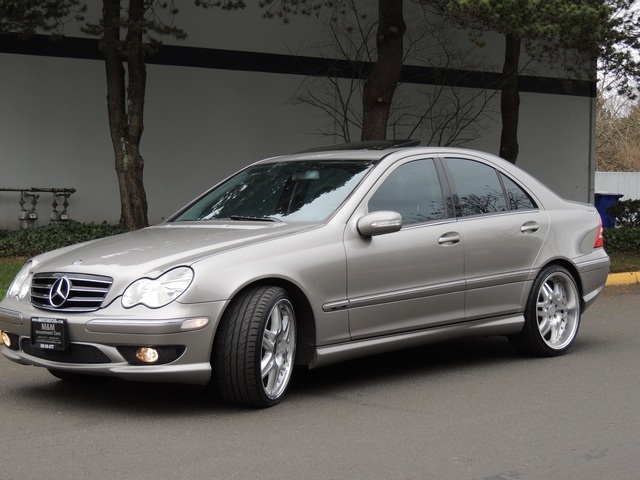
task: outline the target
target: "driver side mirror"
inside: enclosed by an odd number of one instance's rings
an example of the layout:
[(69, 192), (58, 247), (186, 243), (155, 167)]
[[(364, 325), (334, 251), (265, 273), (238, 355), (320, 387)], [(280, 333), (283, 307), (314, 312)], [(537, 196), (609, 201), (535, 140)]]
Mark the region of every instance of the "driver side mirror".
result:
[(391, 211), (377, 211), (368, 214), (360, 218), (357, 222), (357, 229), (360, 235), (364, 237), (368, 237), (396, 232), (402, 228), (403, 222), (401, 215), (397, 212)]

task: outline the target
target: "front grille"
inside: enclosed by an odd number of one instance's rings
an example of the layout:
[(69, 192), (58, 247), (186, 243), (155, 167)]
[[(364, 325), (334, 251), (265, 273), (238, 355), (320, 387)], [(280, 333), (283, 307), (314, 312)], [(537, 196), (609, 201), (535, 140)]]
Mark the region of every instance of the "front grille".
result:
[(112, 278), (104, 276), (69, 273), (39, 273), (34, 275), (31, 288), (31, 302), (34, 307), (46, 310), (73, 312), (85, 312), (94, 311), (100, 308), (113, 282)]
[(30, 339), (26, 338), (21, 341), (22, 350), (27, 354), (42, 359), (61, 363), (80, 364), (102, 364), (111, 363), (110, 358), (103, 353), (100, 349), (91, 345), (79, 344), (71, 343), (67, 349), (63, 351), (49, 350), (36, 348), (31, 345)]

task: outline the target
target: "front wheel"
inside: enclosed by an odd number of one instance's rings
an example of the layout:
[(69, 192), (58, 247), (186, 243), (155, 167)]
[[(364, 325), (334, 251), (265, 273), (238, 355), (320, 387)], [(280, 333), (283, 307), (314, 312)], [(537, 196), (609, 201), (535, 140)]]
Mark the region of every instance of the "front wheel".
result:
[(560, 266), (549, 266), (542, 270), (534, 282), (525, 310), (525, 322), (522, 332), (510, 338), (511, 343), (523, 353), (546, 357), (556, 356), (564, 354), (573, 342), (578, 331), (581, 315), (581, 302), (578, 288), (572, 275), (564, 268)]
[(296, 319), (293, 305), (286, 290), (275, 286), (260, 286), (246, 290), (234, 299), (223, 316), (214, 342), (213, 363), (214, 376), (219, 392), (226, 401), (237, 405), (262, 408), (275, 405), (282, 399), (290, 380), (294, 365), (296, 342)]

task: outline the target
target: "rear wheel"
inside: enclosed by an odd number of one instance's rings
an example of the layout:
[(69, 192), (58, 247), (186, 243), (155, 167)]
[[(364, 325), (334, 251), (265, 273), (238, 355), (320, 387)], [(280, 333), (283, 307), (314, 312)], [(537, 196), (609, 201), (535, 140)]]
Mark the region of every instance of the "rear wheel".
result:
[(542, 270), (536, 279), (529, 296), (525, 312), (525, 323), (522, 331), (517, 335), (510, 337), (510, 341), (516, 348), (524, 353), (547, 357), (560, 355), (565, 353), (573, 342), (579, 328), (581, 313), (581, 305), (579, 291), (575, 281), (571, 274), (564, 267), (552, 265)]
[(214, 343), (213, 362), (214, 378), (220, 393), (227, 402), (238, 405), (263, 408), (278, 404), (283, 397), (290, 380), (294, 364), (296, 341), (296, 321), (294, 307), (286, 290), (275, 286), (261, 286), (246, 290), (234, 299), (222, 318)]

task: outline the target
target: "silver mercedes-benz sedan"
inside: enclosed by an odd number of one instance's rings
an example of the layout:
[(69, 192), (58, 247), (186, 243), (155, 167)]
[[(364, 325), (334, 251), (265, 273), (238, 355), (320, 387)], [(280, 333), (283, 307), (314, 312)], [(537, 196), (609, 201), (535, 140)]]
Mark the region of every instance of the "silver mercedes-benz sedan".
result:
[(213, 384), (228, 403), (267, 408), (283, 399), (295, 364), (313, 368), (358, 357), (467, 336), (505, 335), (515, 348), (529, 355), (554, 356), (566, 353), (577, 335), (582, 313), (604, 289), (610, 262), (603, 245), (600, 217), (592, 205), (563, 200), (524, 171), (492, 155), (464, 149), (410, 147), (379, 149), (330, 149), (267, 159), (245, 168), (194, 200), (160, 225), (43, 254), (30, 260), (15, 278), (0, 306), (4, 357), (18, 363), (44, 367), (61, 380), (82, 380), (98, 374), (143, 381)]

